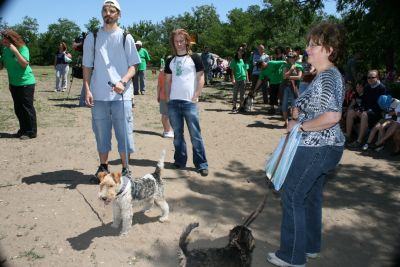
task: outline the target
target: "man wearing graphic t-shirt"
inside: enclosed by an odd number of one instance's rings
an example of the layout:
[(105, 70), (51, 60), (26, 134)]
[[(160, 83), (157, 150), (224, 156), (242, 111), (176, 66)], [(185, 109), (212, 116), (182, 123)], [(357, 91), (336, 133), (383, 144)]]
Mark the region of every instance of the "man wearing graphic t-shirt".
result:
[(170, 41), (173, 53), (173, 56), (167, 59), (165, 69), (166, 77), (165, 84), (166, 96), (167, 94), (169, 120), (174, 131), (174, 145), (175, 149), (174, 160), (174, 165), (177, 169), (186, 167), (187, 159), (188, 158), (186, 144), (184, 137), (184, 121), (185, 119), (190, 134), (193, 150), (193, 162), (198, 172), (203, 176), (208, 176), (208, 164), (201, 132), (199, 120), (199, 114), (197, 106), (198, 98), (201, 94), (204, 84), (204, 68), (199, 55), (193, 54), (191, 50), (190, 36), (184, 29), (177, 29), (171, 33)]

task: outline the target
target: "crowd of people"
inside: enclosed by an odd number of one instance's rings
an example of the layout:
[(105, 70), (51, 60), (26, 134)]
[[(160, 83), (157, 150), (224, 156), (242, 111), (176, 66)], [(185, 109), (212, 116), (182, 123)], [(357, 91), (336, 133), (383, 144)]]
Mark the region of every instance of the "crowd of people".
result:
[[(256, 49), (247, 56), (247, 48), (246, 44), (241, 44), (227, 65), (220, 66), (214, 65), (212, 72), (228, 74), (229, 79), (232, 83), (232, 113), (246, 112), (245, 96), (254, 98), (261, 91), (263, 104), (269, 105), (268, 114), (272, 115), (281, 114), (283, 122), (283, 127), (286, 127), (292, 115), (292, 110), (298, 97), (306, 92), (308, 87), (316, 75), (316, 69), (309, 61), (309, 55), (305, 49), (287, 47), (277, 47), (271, 55), (267, 54), (263, 44), (259, 44)], [(345, 81), (345, 96), (343, 105), (341, 125), (346, 137), (346, 147), (352, 149), (359, 149), (364, 151), (371, 150), (379, 152), (385, 148), (385, 142), (392, 141), (394, 145), (390, 155), (395, 156), (400, 155), (400, 111), (399, 100), (394, 98), (390, 95), (389, 82), (394, 83), (398, 80), (394, 71), (386, 73), (384, 82), (380, 80), (381, 75), (378, 70), (372, 69), (364, 73), (357, 71), (354, 61), (360, 59), (361, 55), (357, 53), (348, 59), (346, 68), (341, 73)], [(221, 58), (217, 58), (216, 62), (222, 62)], [(251, 85), (246, 87), (247, 83)]]
[[(174, 166), (179, 169), (187, 167), (188, 154), (184, 133), (185, 121), (188, 128), (192, 145), (193, 163), (200, 176), (208, 176), (208, 163), (201, 131), (198, 104), (204, 85), (209, 85), (213, 78), (225, 74), (232, 84), (232, 113), (245, 112), (245, 96), (253, 98), (261, 91), (264, 105), (269, 105), (268, 114), (272, 115), (281, 114), (284, 128), (289, 132), (296, 127), (301, 133), (301, 140), (281, 191), (282, 209), (281, 239), (279, 249), (267, 254), (267, 260), (277, 266), (305, 266), (306, 258), (317, 258), (321, 250), (322, 210), (324, 179), (326, 174), (337, 166), (342, 156), (344, 146), (354, 149), (381, 151), (390, 138), (395, 143), (393, 155), (400, 155), (400, 101), (390, 96), (387, 88), (379, 78), (379, 71), (372, 69), (368, 71), (365, 79), (350, 66), (351, 73), (341, 73), (337, 65), (344, 52), (344, 29), (340, 25), (324, 22), (311, 29), (307, 37), (307, 47), (304, 51), (299, 48), (277, 48), (269, 56), (264, 45), (260, 44), (250, 54), (245, 43), (239, 45), (229, 63), (224, 66), (222, 58), (214, 58), (207, 46), (201, 55), (192, 52), (190, 35), (185, 29), (176, 29), (170, 33), (170, 41), (172, 56), (168, 57), (161, 68), (157, 89), (157, 99), (160, 104), (161, 121), (163, 125), (163, 137), (173, 138), (174, 151)], [(111, 149), (112, 130), (114, 129), (122, 166), (122, 175), (131, 176), (129, 169), (129, 157), (135, 150), (132, 106), (134, 94), (145, 94), (145, 79), (146, 63), (151, 59), (141, 41), (135, 41), (130, 34), (126, 35), (118, 25), (122, 9), (116, 0), (104, 0), (101, 10), (104, 25), (95, 33), (89, 33), (83, 45), (83, 94), (85, 105), (91, 108), (93, 133), (96, 140), (99, 163), (98, 170), (90, 182), (99, 184), (98, 173), (108, 171), (108, 156)], [(33, 96), (35, 88), (35, 79), (29, 64), (29, 51), (19, 35), (11, 30), (1, 32), (5, 48), (0, 62), (7, 68), (15, 112), (20, 123), (17, 135), (22, 139), (35, 138), (37, 134), (35, 110), (33, 106)], [(55, 59), (57, 92), (65, 89), (69, 54), (64, 43), (60, 43)]]

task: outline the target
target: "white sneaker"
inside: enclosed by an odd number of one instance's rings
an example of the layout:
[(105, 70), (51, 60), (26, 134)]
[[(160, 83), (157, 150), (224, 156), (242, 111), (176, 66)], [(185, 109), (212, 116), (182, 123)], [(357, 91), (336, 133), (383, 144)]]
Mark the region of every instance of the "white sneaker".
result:
[(363, 145), (362, 150), (364, 151), (368, 150), (369, 146), (367, 142), (366, 144)]
[(319, 253), (306, 253), (306, 257), (311, 259), (315, 259), (319, 257)]
[(171, 130), (170, 132), (164, 132), (163, 135), (164, 138), (174, 138), (174, 134)]
[(268, 253), (267, 257), (267, 261), (277, 266), (284, 267), (303, 267), (307, 266), (305, 264), (301, 265), (298, 265), (290, 264), (282, 260), (275, 255), (275, 252), (270, 252), (272, 253)]

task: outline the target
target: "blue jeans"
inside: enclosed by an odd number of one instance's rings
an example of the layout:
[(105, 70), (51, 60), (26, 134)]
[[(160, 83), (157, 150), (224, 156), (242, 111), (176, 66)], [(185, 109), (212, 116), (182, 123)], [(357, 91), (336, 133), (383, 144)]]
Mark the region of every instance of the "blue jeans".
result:
[(301, 95), (307, 90), (310, 83), (308, 83), (301, 81), (299, 85), (299, 95)]
[(188, 128), (191, 140), (193, 152), (193, 162), (197, 170), (208, 169), (208, 165), (205, 152), (204, 144), (202, 139), (199, 121), (199, 115), (197, 105), (193, 102), (181, 100), (172, 100), (168, 102), (168, 112), (170, 123), (174, 132), (174, 142), (175, 151), (174, 156), (175, 164), (181, 167), (185, 167), (187, 162), (187, 152), (186, 143), (184, 137), (184, 119)]
[(343, 152), (343, 147), (339, 146), (307, 147), (300, 146), (297, 150), (282, 188), (281, 196), (282, 206), (281, 236), (280, 245), (280, 249), (276, 252), (276, 256), (288, 263), (298, 265), (305, 264), (306, 260), (305, 253), (320, 253), (321, 245), (322, 215), (323, 189), (324, 179), (327, 173), (335, 168), (341, 159)]
[(289, 103), (290, 102), (292, 107), (294, 107), (296, 97), (295, 96), (291, 87), (289, 86), (287, 86), (283, 88), (283, 97), (281, 105), (282, 105), (282, 112), (286, 112), (288, 111)]

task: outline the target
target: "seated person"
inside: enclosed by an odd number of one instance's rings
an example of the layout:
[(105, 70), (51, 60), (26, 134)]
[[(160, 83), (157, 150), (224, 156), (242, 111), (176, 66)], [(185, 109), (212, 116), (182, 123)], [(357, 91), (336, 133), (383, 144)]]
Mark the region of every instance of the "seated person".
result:
[[(381, 118), (381, 112), (380, 108), (378, 104), (378, 100), (379, 96), (385, 94), (386, 90), (383, 84), (379, 81), (378, 76), (378, 70), (370, 70), (368, 73), (368, 83), (365, 87), (362, 85), (362, 81), (358, 81), (356, 84), (357, 95), (355, 100), (361, 102), (355, 109), (351, 104), (348, 110), (346, 118), (346, 136), (348, 144), (348, 147), (356, 148), (360, 148), (369, 129), (376, 125), (376, 124)], [(360, 119), (360, 124), (357, 138), (354, 142), (350, 143), (353, 126), (355, 119)], [(362, 90), (362, 94), (360, 96), (359, 90)]]
[[(363, 149), (364, 150), (371, 148), (378, 152), (384, 149), (384, 142), (394, 135), (400, 124), (400, 101), (391, 97), (390, 95), (381, 95), (378, 100), (378, 104), (384, 112), (384, 119), (377, 123), (371, 131), (366, 144), (364, 144)], [(375, 137), (378, 132), (378, 137), (376, 142), (372, 143)]]
[(396, 129), (393, 135), (394, 147), (394, 151), (389, 155), (394, 156), (399, 156), (400, 154), (400, 123), (397, 123), (396, 125)]

